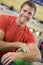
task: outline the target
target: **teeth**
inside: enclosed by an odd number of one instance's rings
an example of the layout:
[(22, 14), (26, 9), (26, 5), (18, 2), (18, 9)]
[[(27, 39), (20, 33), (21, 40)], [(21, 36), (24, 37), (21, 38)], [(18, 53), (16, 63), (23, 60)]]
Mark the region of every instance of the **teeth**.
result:
[(22, 17), (25, 18), (27, 17)]
[(26, 23), (27, 19), (25, 16), (22, 16), (22, 18)]

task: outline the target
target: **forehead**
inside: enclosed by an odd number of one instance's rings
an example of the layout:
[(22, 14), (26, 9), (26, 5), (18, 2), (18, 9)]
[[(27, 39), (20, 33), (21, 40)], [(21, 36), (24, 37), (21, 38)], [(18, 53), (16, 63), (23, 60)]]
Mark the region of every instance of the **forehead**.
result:
[(26, 4), (22, 7), (21, 11), (22, 10), (24, 9), (30, 12), (34, 12), (34, 8), (33, 8), (30, 6)]

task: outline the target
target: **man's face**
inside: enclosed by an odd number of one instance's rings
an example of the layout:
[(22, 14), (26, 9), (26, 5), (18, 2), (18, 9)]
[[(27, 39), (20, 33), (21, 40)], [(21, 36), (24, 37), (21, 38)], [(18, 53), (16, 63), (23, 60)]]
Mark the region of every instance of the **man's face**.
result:
[(20, 13), (19, 18), (21, 23), (26, 23), (27, 21), (31, 21), (30, 20), (33, 16), (34, 12), (34, 8), (31, 7), (27, 5), (24, 5), (20, 11)]

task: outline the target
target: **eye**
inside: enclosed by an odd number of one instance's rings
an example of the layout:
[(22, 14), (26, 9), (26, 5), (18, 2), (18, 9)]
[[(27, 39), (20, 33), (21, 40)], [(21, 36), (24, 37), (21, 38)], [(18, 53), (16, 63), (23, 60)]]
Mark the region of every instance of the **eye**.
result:
[(32, 15), (32, 13), (30, 12), (27, 13), (30, 15)]
[(33, 13), (29, 12), (27, 13), (31, 15)]
[(26, 10), (23, 11), (26, 12)]

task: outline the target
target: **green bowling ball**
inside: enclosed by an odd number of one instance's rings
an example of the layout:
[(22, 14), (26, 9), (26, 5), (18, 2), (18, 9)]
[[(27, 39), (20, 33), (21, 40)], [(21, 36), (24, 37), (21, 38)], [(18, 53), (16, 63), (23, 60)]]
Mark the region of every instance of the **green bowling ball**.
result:
[[(19, 59), (19, 60), (14, 61), (14, 65), (33, 65), (33, 63), (23, 59)], [(19, 50), (17, 51), (19, 52), (25, 52), (21, 49)]]

